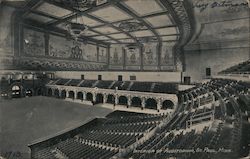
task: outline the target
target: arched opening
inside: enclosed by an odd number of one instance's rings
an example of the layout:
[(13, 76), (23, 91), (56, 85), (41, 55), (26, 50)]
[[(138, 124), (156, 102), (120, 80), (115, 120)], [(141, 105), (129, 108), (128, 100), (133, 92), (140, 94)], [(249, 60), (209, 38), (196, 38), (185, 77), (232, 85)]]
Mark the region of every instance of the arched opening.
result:
[(19, 86), (15, 85), (12, 87), (12, 97), (15, 98), (20, 98), (21, 96), (21, 88)]
[(162, 105), (162, 109), (166, 110), (167, 109), (173, 109), (174, 107), (174, 103), (170, 100), (167, 100), (163, 101)]
[(127, 105), (127, 102), (128, 100), (126, 96), (120, 96), (119, 99), (119, 104), (122, 105)]
[(69, 91), (69, 92), (68, 96), (69, 94), (68, 98), (74, 99), (74, 94), (76, 94), (72, 91)]
[(60, 97), (59, 90), (57, 88), (54, 92), (54, 97), (59, 98)]
[(142, 102), (140, 98), (138, 97), (133, 97), (131, 100), (131, 106), (137, 107), (141, 107), (141, 102)]
[(43, 95), (43, 93), (42, 88), (38, 88), (36, 92), (38, 92), (35, 94), (39, 96)]
[(48, 94), (47, 94), (50, 98), (52, 95), (52, 89), (50, 87), (48, 90)]
[(103, 103), (103, 95), (99, 93), (96, 95), (96, 103), (98, 104), (99, 103)]
[(82, 92), (78, 92), (77, 95), (77, 99), (83, 100), (83, 93)]
[(25, 92), (25, 96), (30, 97), (32, 96), (33, 91), (31, 89), (27, 89)]
[(114, 104), (115, 102), (115, 97), (111, 94), (110, 93), (107, 97), (107, 103)]
[(86, 94), (86, 100), (89, 101), (93, 101), (93, 94), (89, 92)]
[(151, 98), (147, 99), (145, 103), (145, 107), (149, 109), (153, 109), (157, 110), (157, 101), (155, 100), (156, 99)]
[(61, 98), (64, 99), (66, 98), (66, 90), (62, 90), (61, 93)]

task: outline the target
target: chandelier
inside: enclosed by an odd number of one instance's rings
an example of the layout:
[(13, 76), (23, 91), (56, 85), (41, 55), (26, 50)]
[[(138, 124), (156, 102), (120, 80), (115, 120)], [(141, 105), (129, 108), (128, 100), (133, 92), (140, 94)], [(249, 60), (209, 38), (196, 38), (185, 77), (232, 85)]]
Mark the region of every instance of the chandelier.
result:
[(74, 7), (77, 11), (76, 10), (74, 14), (75, 14), (75, 21), (73, 21), (70, 23), (66, 24), (66, 28), (70, 36), (76, 40), (88, 30), (88, 28), (84, 23), (82, 16), (80, 16), (78, 15), (82, 8), (87, 7), (87, 8), (91, 8), (95, 6), (96, 6), (96, 0), (72, 0), (74, 1), (70, 1), (73, 8)]

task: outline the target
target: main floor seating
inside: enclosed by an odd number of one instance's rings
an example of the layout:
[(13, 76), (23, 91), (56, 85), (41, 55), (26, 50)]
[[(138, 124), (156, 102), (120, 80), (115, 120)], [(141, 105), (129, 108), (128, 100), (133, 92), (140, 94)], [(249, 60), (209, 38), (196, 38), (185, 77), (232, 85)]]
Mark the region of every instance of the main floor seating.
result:
[[(247, 121), (250, 115), (250, 109), (249, 105), (250, 101), (249, 88), (249, 84), (247, 83), (230, 80), (214, 79), (206, 83), (188, 90), (183, 91), (178, 94), (180, 102), (176, 111), (170, 114), (159, 114), (155, 115), (151, 114), (136, 113), (119, 111), (112, 112), (93, 126), (68, 139), (47, 147), (37, 152), (34, 156), (43, 156), (48, 159), (52, 155), (61, 155), (67, 158), (77, 159), (78, 158), (102, 158), (121, 157), (127, 159), (131, 158), (136, 159), (153, 159), (151, 158), (163, 159), (172, 157), (189, 159), (212, 158), (218, 159), (223, 158), (232, 159), (247, 156), (250, 149), (249, 143), (245, 140), (250, 140), (249, 131), (249, 122)], [(227, 150), (228, 152), (224, 153), (220, 152), (214, 153), (208, 153), (211, 149), (220, 150)], [(188, 152), (180, 152), (176, 153), (175, 150), (185, 150)], [(116, 82), (110, 82), (114, 86)]]

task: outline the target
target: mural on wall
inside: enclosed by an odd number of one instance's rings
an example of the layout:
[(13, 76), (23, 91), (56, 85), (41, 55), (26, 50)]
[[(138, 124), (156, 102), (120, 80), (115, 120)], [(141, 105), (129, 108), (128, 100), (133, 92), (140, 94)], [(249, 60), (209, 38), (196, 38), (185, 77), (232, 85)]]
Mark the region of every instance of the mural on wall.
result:
[(157, 65), (157, 43), (150, 43), (148, 44), (144, 44), (143, 53), (143, 64), (146, 65)]
[(54, 57), (61, 58), (69, 59), (86, 60), (84, 61), (88, 60), (85, 50), (86, 50), (85, 45), (85, 44), (78, 42), (75, 41), (70, 39), (65, 39), (67, 38), (51, 35), (50, 36), (49, 51), (49, 55)]
[(98, 56), (99, 62), (107, 62), (107, 48), (103, 47), (99, 47), (99, 51)]
[(31, 29), (25, 28), (23, 30), (23, 52), (28, 55), (37, 56), (44, 56), (45, 54), (45, 41), (44, 34), (43, 32), (39, 32)]
[(11, 44), (11, 17), (14, 10), (13, 8), (5, 7), (0, 9), (0, 36), (0, 52), (1, 54), (10, 53), (12, 49)]
[(53, 35), (50, 35), (49, 40), (49, 56), (51, 56), (61, 58), (70, 58), (71, 54), (71, 49), (72, 41), (68, 40), (65, 38)]
[(112, 45), (110, 49), (110, 64), (113, 65), (122, 65), (123, 63), (123, 45)]
[(173, 48), (175, 44), (176, 43), (170, 42), (165, 42), (162, 44), (161, 55), (161, 65), (173, 65), (174, 63), (174, 57)]
[(87, 44), (83, 46), (85, 47), (84, 48), (87, 61), (97, 62), (97, 46), (92, 44)]
[(136, 66), (140, 65), (141, 59), (140, 61), (141, 56), (140, 55), (139, 48), (134, 48), (136, 49), (125, 49), (126, 57), (126, 65), (131, 65)]

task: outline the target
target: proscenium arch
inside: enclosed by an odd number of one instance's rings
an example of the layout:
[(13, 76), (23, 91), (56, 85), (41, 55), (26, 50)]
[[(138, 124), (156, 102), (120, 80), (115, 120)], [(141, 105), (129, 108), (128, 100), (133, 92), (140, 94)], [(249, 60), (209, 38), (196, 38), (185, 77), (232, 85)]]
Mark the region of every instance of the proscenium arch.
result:
[(142, 106), (142, 102), (141, 98), (137, 97), (133, 97), (131, 100), (131, 106), (137, 107), (141, 107)]
[(119, 105), (127, 105), (128, 101), (127, 97), (125, 96), (119, 96)]
[(170, 109), (174, 109), (174, 103), (170, 100), (164, 100), (162, 103), (162, 107), (160, 107), (164, 110)]
[(145, 102), (145, 108), (152, 109), (158, 110), (157, 109), (157, 101), (153, 98), (148, 98)]

